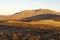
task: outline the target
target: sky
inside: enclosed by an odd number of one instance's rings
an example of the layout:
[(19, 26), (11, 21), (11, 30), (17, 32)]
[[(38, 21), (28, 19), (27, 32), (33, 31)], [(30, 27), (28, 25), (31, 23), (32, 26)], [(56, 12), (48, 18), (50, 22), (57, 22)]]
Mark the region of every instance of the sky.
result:
[(42, 8), (43, 9), (49, 9), (60, 12), (60, 0), (0, 0), (0, 15), (11, 15), (18, 12), (25, 10), (33, 10)]

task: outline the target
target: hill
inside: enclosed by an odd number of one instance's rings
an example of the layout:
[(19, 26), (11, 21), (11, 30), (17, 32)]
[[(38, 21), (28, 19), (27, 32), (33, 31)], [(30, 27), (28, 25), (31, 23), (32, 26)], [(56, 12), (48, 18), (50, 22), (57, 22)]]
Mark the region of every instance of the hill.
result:
[(56, 12), (52, 10), (44, 9), (39, 9), (37, 10), (25, 10), (17, 13), (13, 15), (5, 16), (0, 16), (0, 20), (5, 20), (3, 21), (10, 20), (21, 20), (21, 19), (30, 17), (39, 15), (44, 14), (49, 14), (60, 15), (60, 12)]
[(47, 29), (53, 29), (51, 28), (56, 29), (60, 29), (60, 12), (56, 12), (51, 10), (45, 9), (40, 9), (36, 10), (25, 10), (21, 12), (17, 13), (13, 15), (5, 16), (0, 16), (0, 26), (6, 26), (11, 27), (9, 26), (14, 27), (19, 27), (30, 28), (34, 28)]

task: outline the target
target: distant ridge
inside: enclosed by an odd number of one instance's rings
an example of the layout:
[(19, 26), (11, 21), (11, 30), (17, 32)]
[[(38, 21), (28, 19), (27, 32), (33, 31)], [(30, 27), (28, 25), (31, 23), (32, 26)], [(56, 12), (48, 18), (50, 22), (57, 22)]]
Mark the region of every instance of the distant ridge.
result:
[(2, 20), (6, 21), (13, 20), (20, 20), (24, 18), (27, 18), (35, 16), (45, 14), (43, 15), (48, 14), (48, 15), (51, 14), (55, 15), (60, 16), (60, 12), (56, 12), (52, 10), (46, 9), (39, 9), (37, 10), (25, 10), (15, 14), (7, 16), (0, 16), (0, 20), (4, 21)]

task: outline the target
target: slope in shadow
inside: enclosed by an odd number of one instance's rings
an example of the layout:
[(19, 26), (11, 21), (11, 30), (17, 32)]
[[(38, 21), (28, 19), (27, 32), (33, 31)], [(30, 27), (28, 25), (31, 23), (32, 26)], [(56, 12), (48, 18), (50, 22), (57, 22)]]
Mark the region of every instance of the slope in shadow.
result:
[(33, 20), (45, 20), (49, 19), (58, 20), (60, 19), (60, 15), (50, 14), (41, 14), (39, 15), (34, 16), (26, 18), (25, 18), (22, 20), (20, 21), (29, 21), (29, 22)]
[(40, 20), (51, 19), (56, 20), (54, 19), (59, 20), (60, 19), (60, 15), (50, 14), (42, 14), (38, 15), (26, 18), (23, 19), (24, 21), (27, 20), (25, 21), (30, 20), (28, 21), (35, 20)]
[(56, 18), (60, 18), (60, 15), (50, 14), (42, 14), (34, 16), (27, 18), (24, 19), (47, 19)]

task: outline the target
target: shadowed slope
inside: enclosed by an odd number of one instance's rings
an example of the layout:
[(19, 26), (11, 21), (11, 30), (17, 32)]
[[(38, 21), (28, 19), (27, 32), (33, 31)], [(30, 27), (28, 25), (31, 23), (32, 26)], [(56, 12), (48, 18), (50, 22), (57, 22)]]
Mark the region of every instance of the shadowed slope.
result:
[(50, 14), (41, 14), (39, 15), (38, 15), (26, 18), (27, 19), (47, 19), (56, 18), (60, 18), (60, 15)]
[(29, 19), (29, 21), (38, 20), (47, 20), (47, 19), (59, 21), (60, 19), (60, 15), (50, 14), (39, 14), (41, 15), (31, 16), (33, 17), (24, 18), (23, 21), (26, 21), (24, 20), (28, 21)]

